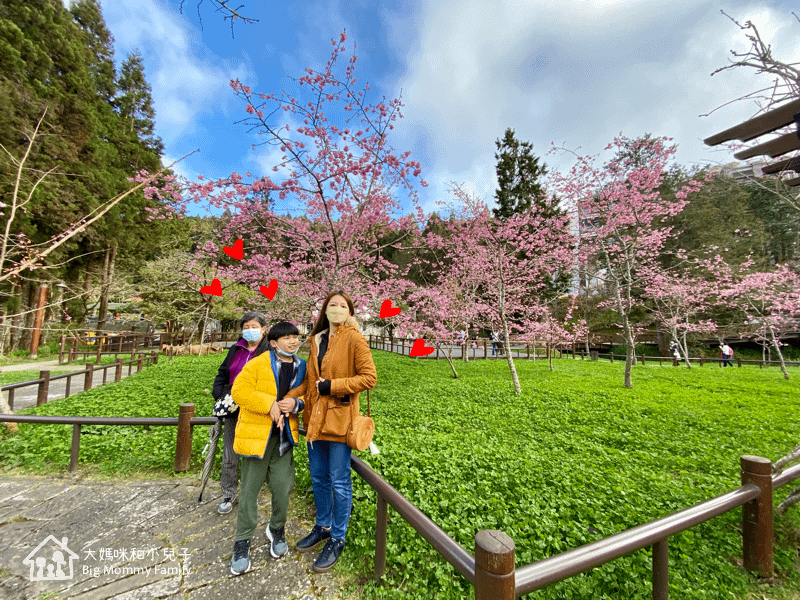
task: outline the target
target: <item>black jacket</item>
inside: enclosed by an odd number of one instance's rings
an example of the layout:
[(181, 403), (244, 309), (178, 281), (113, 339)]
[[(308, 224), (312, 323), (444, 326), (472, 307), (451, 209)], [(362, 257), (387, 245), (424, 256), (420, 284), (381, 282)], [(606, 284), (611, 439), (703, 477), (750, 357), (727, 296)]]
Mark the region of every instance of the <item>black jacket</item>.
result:
[[(233, 359), (237, 352), (246, 350), (241, 346), (235, 345), (230, 348), (226, 357), (220, 367), (214, 381), (212, 394), (215, 400), (222, 398), (231, 392), (232, 384), (230, 377), (229, 367)], [(269, 343), (265, 334), (253, 354), (253, 358), (269, 350)]]

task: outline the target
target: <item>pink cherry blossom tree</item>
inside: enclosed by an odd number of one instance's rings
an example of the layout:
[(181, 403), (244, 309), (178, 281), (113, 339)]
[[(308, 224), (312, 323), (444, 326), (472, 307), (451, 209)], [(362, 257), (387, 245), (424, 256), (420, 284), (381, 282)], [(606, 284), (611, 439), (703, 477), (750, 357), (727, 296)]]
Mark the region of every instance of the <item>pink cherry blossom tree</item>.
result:
[(747, 272), (752, 263), (748, 261), (738, 266), (727, 265), (718, 255), (709, 265), (717, 275), (719, 283), (719, 302), (729, 308), (737, 309), (743, 317), (738, 325), (744, 334), (759, 335), (765, 337), (779, 358), (784, 380), (789, 378), (782, 351), (781, 335), (788, 330), (796, 330), (800, 324), (800, 276), (786, 265), (778, 265), (775, 269), (765, 272)]
[[(387, 254), (413, 250), (423, 216), (417, 201), (416, 186), (426, 186), (421, 177), (421, 165), (391, 145), (391, 133), (403, 115), (401, 98), (371, 100), (369, 86), (358, 87), (355, 75), (357, 59), (354, 50), (347, 58), (344, 32), (333, 43), (332, 55), (321, 71), (309, 69), (295, 81), (296, 93), (258, 93), (239, 80), (230, 81), (232, 90), (242, 102), (245, 115), (240, 122), (257, 136), (252, 149), (266, 149), (274, 163), (271, 173), (258, 176), (234, 174), (222, 180), (192, 182), (171, 190), (175, 214), (179, 214), (187, 202), (198, 202), (232, 215), (218, 233), (216, 244), (220, 276), (255, 290), (277, 278), (280, 296), (288, 295), (299, 320), (306, 321), (314, 317), (319, 299), (331, 290), (345, 290), (371, 314), (377, 313), (382, 300), (401, 297), (409, 284), (403, 280), (404, 270), (387, 258)], [(221, 256), (222, 247), (240, 238), (244, 240), (244, 258), (232, 263)]]
[(644, 284), (643, 297), (649, 301), (647, 305), (656, 322), (678, 345), (687, 367), (691, 368), (688, 346), (688, 336), (693, 334), (702, 335), (713, 335), (717, 330), (717, 326), (713, 321), (702, 317), (710, 307), (715, 296), (716, 284), (700, 276), (696, 268), (686, 268), (666, 270), (659, 269), (652, 272), (647, 277)]
[(575, 313), (578, 306), (578, 294), (565, 298), (569, 301), (564, 316), (559, 319), (554, 302), (547, 306), (540, 306), (541, 314), (521, 324), (523, 333), (518, 338), (524, 341), (544, 342), (549, 350), (548, 354), (549, 368), (553, 371), (553, 357), (556, 347), (563, 345), (573, 345), (588, 336), (588, 327), (585, 320), (576, 317)]
[(423, 338), (430, 344), (437, 348), (447, 359), (454, 378), (458, 378), (453, 357), (453, 350), (457, 343), (457, 334), (465, 329), (479, 317), (481, 307), (478, 301), (479, 293), (474, 282), (458, 280), (449, 270), (442, 269), (442, 277), (437, 283), (412, 289), (405, 300), (406, 308), (401, 314), (390, 319), (398, 324), (398, 332), (402, 337)]
[(459, 185), (453, 185), (452, 192), (455, 202), (451, 209), (455, 218), (447, 222), (449, 230), (446, 237), (428, 237), (428, 244), (446, 254), (450, 259), (445, 280), (461, 282), (460, 292), (468, 291), (475, 296), (463, 295), (461, 301), (474, 306), (477, 312), (473, 324), (482, 324), (488, 327), (498, 324), (503, 334), (503, 344), (515, 392), (521, 394), (521, 387), (510, 349), (510, 334), (523, 331), (522, 323), (541, 314), (542, 296), (548, 283), (557, 273), (571, 270), (573, 262), (569, 217), (556, 215), (545, 218), (532, 209), (517, 213), (503, 220), (493, 218), (485, 203)]
[(597, 166), (597, 157), (579, 156), (568, 174), (556, 176), (555, 193), (575, 208), (579, 227), (578, 256), (586, 270), (594, 272), (609, 291), (620, 321), (627, 347), (624, 380), (625, 387), (632, 388), (631, 368), (634, 363), (634, 336), (630, 316), (638, 301), (634, 288), (642, 285), (645, 274), (643, 267), (651, 265), (664, 250), (665, 243), (672, 234), (671, 229), (663, 224), (664, 220), (677, 214), (686, 206), (688, 193), (700, 188), (701, 183), (693, 181), (678, 190), (674, 198), (664, 198), (659, 191), (668, 161), (676, 151), (666, 138), (642, 138), (634, 141), (619, 135), (605, 150), (616, 150), (616, 157), (601, 166)]

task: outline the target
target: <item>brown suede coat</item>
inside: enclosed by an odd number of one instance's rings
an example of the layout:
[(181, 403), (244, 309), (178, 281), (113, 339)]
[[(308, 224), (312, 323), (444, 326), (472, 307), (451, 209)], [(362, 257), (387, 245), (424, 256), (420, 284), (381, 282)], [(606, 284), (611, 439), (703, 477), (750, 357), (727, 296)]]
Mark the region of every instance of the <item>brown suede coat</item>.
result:
[[(373, 388), (377, 380), (377, 373), (367, 341), (360, 332), (355, 318), (350, 315), (329, 339), (326, 353), (323, 359), (320, 372), (317, 356), (322, 332), (310, 339), (310, 351), (305, 378), (302, 384), (288, 393), (286, 397), (304, 397), (303, 421), (307, 429), (306, 440), (310, 442), (320, 440), (346, 443), (346, 436), (350, 427), (353, 410), (350, 406), (342, 405), (337, 396), (348, 396), (356, 414), (359, 410), (359, 392)], [(316, 385), (318, 378), (331, 379), (331, 396), (319, 396)]]

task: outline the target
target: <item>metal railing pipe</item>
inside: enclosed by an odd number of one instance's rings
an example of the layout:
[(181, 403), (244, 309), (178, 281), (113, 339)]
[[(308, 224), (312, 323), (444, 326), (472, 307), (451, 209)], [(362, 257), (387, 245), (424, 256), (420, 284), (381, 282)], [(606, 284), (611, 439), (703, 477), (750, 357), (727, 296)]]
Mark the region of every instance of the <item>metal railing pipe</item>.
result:
[(759, 487), (753, 484), (747, 484), (733, 491), (721, 495), (684, 510), (616, 534), (597, 541), (516, 569), (516, 597), (537, 590), (653, 544), (747, 503), (760, 495), (761, 491)]
[(354, 471), (390, 505), (450, 564), (458, 570), (471, 584), (475, 583), (475, 558), (415, 506), (382, 478), (366, 463), (357, 457), (351, 456), (351, 465)]
[(773, 477), (772, 487), (773, 491), (791, 482), (800, 477), (800, 463), (784, 470), (779, 474)]

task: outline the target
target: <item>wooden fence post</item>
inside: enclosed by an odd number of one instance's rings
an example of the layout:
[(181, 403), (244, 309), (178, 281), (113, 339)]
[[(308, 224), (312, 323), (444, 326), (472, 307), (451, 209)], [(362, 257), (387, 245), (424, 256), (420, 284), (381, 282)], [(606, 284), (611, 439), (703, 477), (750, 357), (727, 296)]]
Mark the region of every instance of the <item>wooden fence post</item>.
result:
[(652, 546), (652, 580), (653, 587), (652, 596), (653, 600), (668, 600), (669, 594), (668, 538), (655, 542)]
[(386, 560), (387, 532), (388, 517), (387, 502), (379, 492), (377, 495), (376, 520), (375, 562), (374, 569), (374, 576), (377, 581), (385, 574)]
[(77, 468), (78, 464), (81, 429), (81, 424), (75, 423), (73, 426), (73, 431), (71, 447), (69, 472), (74, 472)]
[(86, 370), (84, 382), (84, 391), (92, 389), (93, 380), (93, 376), (94, 364), (86, 362), (88, 363), (85, 366)]
[(482, 530), (475, 535), (475, 600), (513, 600), (515, 596), (515, 570), (514, 566), (515, 556), (515, 545), (513, 540), (507, 535), (502, 532), (494, 530)]
[(189, 470), (191, 456), (192, 440), (192, 427), (190, 422), (194, 415), (195, 405), (192, 403), (182, 403), (180, 407), (176, 444), (174, 471), (179, 472), (183, 472)]
[(36, 405), (39, 406), (47, 403), (49, 390), (50, 376), (50, 370), (41, 370), (40, 373), (39, 378), (43, 380), (38, 385), (37, 401)]
[(155, 351), (151, 351), (151, 359), (152, 357), (151, 364), (153, 365), (157, 365), (158, 363), (158, 353)]
[(142, 371), (143, 367), (144, 360), (144, 356), (140, 354), (138, 355), (137, 372), (137, 373)]
[(771, 577), (773, 573), (773, 515), (772, 464), (769, 459), (757, 456), (743, 455), (740, 459), (742, 485), (753, 483), (761, 489), (761, 495), (755, 499), (742, 506), (743, 534), (743, 561), (745, 569), (758, 572), (761, 577)]
[(122, 378), (122, 374), (123, 360), (120, 358), (116, 358), (115, 361), (116, 365), (115, 366), (115, 382), (119, 382)]
[(63, 333), (60, 337), (59, 346), (59, 355), (58, 364), (62, 364), (64, 361), (64, 350), (66, 339), (66, 337)]

